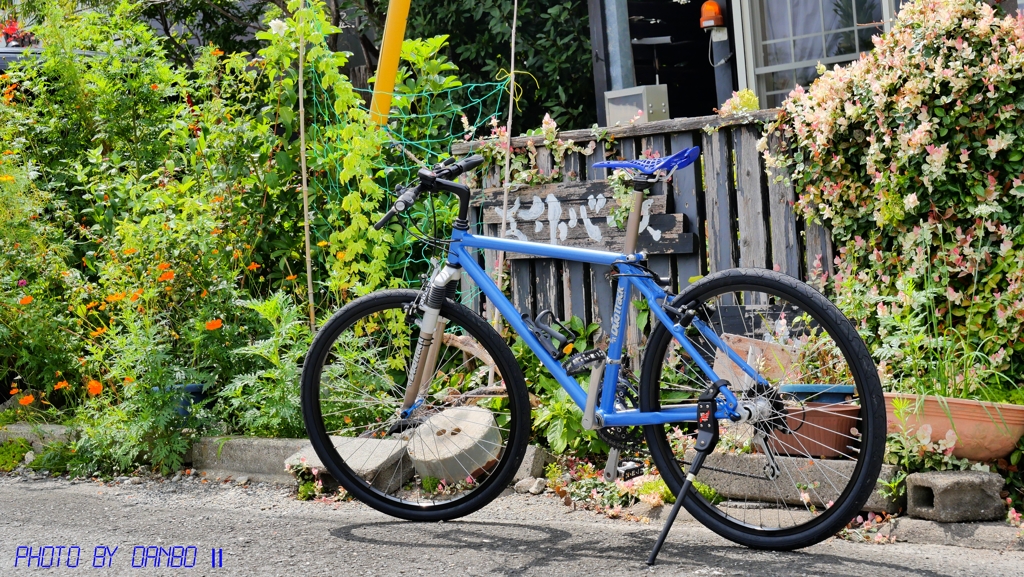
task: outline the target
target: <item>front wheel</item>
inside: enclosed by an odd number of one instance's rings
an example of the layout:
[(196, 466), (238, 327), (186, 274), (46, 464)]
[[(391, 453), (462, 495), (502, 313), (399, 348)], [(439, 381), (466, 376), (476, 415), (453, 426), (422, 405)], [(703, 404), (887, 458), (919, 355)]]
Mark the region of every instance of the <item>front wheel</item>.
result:
[(396, 517), (417, 521), (447, 520), (470, 514), (494, 499), (510, 481), (523, 458), (528, 441), (530, 408), (523, 375), (507, 345), (483, 319), (462, 305), (446, 299), (439, 315), (445, 326), (437, 340), (435, 365), (413, 406), (403, 413), (412, 354), (416, 347), (422, 313), (414, 303), (420, 293), (410, 290), (387, 290), (362, 297), (345, 306), (328, 321), (314, 339), (303, 370), (301, 395), (304, 419), (313, 447), (327, 469), (350, 494), (377, 510)]
[[(700, 470), (683, 506), (700, 522), (726, 539), (754, 548), (789, 550), (810, 546), (835, 534), (857, 515), (874, 490), (883, 455), (886, 424), (883, 396), (877, 372), (865, 345), (848, 319), (820, 293), (790, 277), (767, 270), (734, 269), (711, 275), (686, 288), (678, 303), (696, 303), (697, 315), (771, 386), (762, 387), (690, 325), (685, 335), (720, 378), (727, 379), (739, 400), (759, 406), (758, 417), (744, 423), (719, 422), (721, 439)], [(710, 382), (664, 325), (657, 327), (649, 341), (641, 369), (640, 402), (642, 411), (692, 404)], [(696, 428), (693, 423), (673, 423), (644, 427), (652, 458), (668, 486), (678, 494), (694, 454)]]

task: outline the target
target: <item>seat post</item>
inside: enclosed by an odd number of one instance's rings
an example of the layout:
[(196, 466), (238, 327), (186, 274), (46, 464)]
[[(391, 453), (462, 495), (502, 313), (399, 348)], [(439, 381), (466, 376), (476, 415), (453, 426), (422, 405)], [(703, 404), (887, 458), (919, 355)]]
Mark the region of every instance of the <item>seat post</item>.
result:
[(635, 177), (633, 181), (634, 188), (632, 200), (632, 208), (628, 217), (625, 230), (625, 241), (623, 251), (626, 254), (632, 254), (636, 252), (638, 240), (641, 217), (642, 207), (644, 199), (644, 192), (653, 186), (653, 182), (647, 180), (645, 175), (640, 174)]

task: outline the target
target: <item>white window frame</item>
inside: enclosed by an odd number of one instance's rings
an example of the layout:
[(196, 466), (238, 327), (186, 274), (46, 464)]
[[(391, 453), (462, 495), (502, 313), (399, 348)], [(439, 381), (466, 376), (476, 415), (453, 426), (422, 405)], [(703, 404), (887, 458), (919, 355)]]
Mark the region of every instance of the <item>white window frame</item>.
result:
[[(733, 10), (732, 18), (735, 41), (737, 73), (739, 89), (752, 89), (761, 101), (762, 107), (767, 105), (767, 92), (756, 74), (759, 68), (762, 74), (780, 70), (803, 68), (808, 63), (793, 63), (768, 67), (757, 66), (759, 49), (761, 44), (760, 33), (760, 12), (758, 0), (734, 0), (732, 4)], [(895, 0), (881, 0), (883, 27), (884, 32), (890, 31), (895, 15)], [(857, 55), (844, 55), (821, 59), (821, 63), (827, 65), (855, 60)]]

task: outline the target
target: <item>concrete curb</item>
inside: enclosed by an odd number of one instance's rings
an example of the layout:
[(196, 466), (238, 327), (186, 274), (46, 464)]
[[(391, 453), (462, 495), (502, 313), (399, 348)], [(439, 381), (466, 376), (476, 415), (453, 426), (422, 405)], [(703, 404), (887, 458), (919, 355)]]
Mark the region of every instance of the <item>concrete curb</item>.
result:
[(69, 440), (67, 427), (59, 425), (36, 425), (17, 423), (0, 427), (0, 444), (12, 439), (23, 438), (31, 442), (34, 451), (40, 451), (44, 445), (56, 442), (65, 442)]
[(192, 446), (192, 464), (194, 468), (209, 477), (247, 477), (252, 481), (291, 485), (295, 483), (294, 477), (285, 471), (285, 460), (293, 454), (311, 446), (307, 439), (275, 439), (247, 437), (224, 436), (226, 437), (203, 437)]
[[(946, 545), (974, 549), (1024, 551), (1024, 538), (1018, 536), (1021, 530), (1000, 522), (956, 523), (946, 523), (904, 517), (893, 520), (888, 535), (895, 535), (896, 541), (915, 544)], [(883, 529), (880, 533), (885, 534)]]

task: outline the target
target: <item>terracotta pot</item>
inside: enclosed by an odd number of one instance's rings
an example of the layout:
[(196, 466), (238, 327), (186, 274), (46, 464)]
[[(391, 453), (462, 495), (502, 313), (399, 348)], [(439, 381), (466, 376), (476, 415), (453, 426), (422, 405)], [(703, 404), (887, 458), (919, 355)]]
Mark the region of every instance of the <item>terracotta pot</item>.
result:
[(1024, 406), (942, 397), (892, 393), (886, 393), (888, 432), (900, 431), (900, 424), (895, 417), (892, 400), (896, 398), (907, 399), (913, 403), (906, 425), (909, 432), (916, 431), (920, 425), (929, 424), (932, 428), (932, 441), (944, 438), (951, 428), (958, 437), (952, 456), (978, 461), (990, 461), (1008, 456), (1024, 432)]
[(851, 430), (856, 427), (860, 406), (849, 404), (835, 404), (810, 402), (801, 407), (788, 407), (787, 424), (796, 434), (782, 434), (777, 431), (771, 436), (769, 442), (773, 451), (781, 455), (819, 457), (817, 458), (848, 458), (856, 453), (847, 447), (852, 443)]

